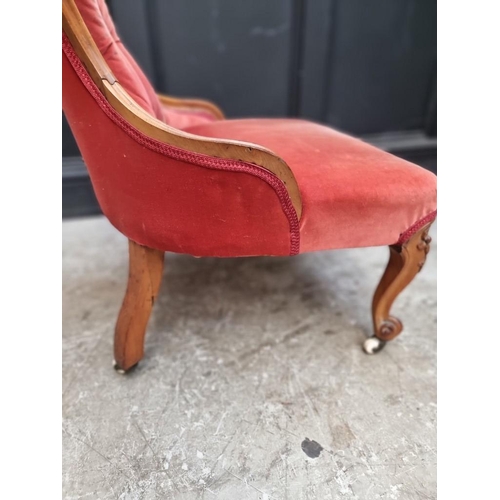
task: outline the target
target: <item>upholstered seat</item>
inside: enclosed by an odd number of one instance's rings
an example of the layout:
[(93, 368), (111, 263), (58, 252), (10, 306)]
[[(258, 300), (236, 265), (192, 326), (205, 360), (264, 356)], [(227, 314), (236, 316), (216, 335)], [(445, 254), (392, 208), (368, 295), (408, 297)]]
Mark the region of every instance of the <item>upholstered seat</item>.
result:
[(291, 169), (297, 181), (302, 200), (303, 208), (300, 224), (300, 252), (340, 248), (389, 245), (405, 240), (405, 234), (416, 225), (431, 221), (435, 218), (436, 202), (436, 176), (428, 171), (333, 129), (303, 120), (285, 119), (243, 119), (239, 120), (225, 120), (189, 127), (186, 131), (203, 136), (248, 141), (268, 148), (280, 156)]
[(375, 336), (364, 348), (373, 353), (401, 332), (402, 324), (388, 314), (394, 299), (422, 267), (429, 248), (428, 228), (436, 215), (436, 178), (432, 173), (328, 127), (298, 119), (254, 119), (226, 120), (218, 107), (208, 101), (179, 99), (158, 95), (118, 37), (104, 0), (63, 0), (63, 108), (90, 174), (95, 193), (103, 212), (114, 226), (129, 239), (130, 257), (129, 285), (115, 331), (115, 357), (119, 367), (127, 370), (142, 358), (144, 337), (150, 312), (161, 282), (164, 252), (169, 251), (201, 256), (235, 257), (268, 255), (285, 256), (318, 250), (383, 245), (390, 245), (391, 259), (374, 297), (372, 309)]

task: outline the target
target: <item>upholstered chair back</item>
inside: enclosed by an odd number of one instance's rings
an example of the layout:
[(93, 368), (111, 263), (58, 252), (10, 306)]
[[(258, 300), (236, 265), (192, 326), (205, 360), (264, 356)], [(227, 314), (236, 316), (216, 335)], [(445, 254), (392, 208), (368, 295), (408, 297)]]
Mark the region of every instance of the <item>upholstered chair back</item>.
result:
[(141, 69), (121, 41), (118, 35), (107, 6), (104, 0), (74, 0), (80, 13), (98, 48), (105, 59), (115, 77), (129, 94), (143, 109), (156, 118), (166, 122), (166, 118), (154, 89)]

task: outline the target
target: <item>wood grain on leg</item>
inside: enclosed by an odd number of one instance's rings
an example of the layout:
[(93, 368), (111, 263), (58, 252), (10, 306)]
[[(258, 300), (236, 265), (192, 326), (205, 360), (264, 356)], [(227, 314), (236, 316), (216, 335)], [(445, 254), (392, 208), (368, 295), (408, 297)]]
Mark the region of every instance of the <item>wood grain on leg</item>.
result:
[(127, 288), (123, 303), (116, 323), (114, 345), (114, 352), (116, 368), (124, 371), (128, 370), (135, 365), (142, 359), (144, 351), (144, 342), (146, 330), (151, 311), (159, 290), (162, 278), (164, 262), (164, 252), (142, 246), (129, 240), (129, 272)]
[(394, 301), (422, 268), (425, 262), (431, 240), (428, 232), (431, 224), (428, 224), (418, 231), (412, 238), (403, 244), (390, 246), (390, 258), (388, 264), (374, 295), (372, 306), (374, 337), (367, 340), (364, 347), (366, 352), (372, 353), (381, 349), (387, 341), (391, 340), (401, 333), (403, 326), (400, 320), (390, 315), (390, 310)]

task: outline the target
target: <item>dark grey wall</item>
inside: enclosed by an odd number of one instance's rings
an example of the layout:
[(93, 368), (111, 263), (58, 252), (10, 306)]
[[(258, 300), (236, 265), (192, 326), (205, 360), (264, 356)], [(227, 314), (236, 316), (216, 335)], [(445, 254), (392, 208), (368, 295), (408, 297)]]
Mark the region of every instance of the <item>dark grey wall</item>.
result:
[(203, 96), (218, 102), (230, 117), (243, 116), (302, 116), (327, 123), (356, 134), (366, 134), (423, 128), (432, 109), (432, 94), (435, 83), (436, 59), (436, 0), (224, 0), (125, 0), (111, 0), (110, 5), (121, 35), (160, 91), (182, 96)]

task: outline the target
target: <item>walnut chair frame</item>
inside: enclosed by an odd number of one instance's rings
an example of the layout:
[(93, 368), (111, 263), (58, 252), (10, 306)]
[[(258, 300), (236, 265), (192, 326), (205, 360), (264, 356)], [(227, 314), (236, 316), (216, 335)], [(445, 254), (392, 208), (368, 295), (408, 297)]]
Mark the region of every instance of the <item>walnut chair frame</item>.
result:
[[(176, 129), (151, 116), (136, 103), (113, 75), (96, 45), (73, 0), (63, 0), (63, 31), (92, 79), (113, 109), (130, 124), (145, 135), (160, 142), (192, 152), (219, 158), (244, 161), (259, 166), (272, 173), (283, 182), (299, 219), (302, 213), (302, 199), (297, 182), (292, 171), (284, 160), (270, 150), (255, 144), (232, 140), (224, 140), (198, 136)], [(114, 349), (115, 368), (121, 372), (128, 372), (143, 358), (145, 337), (148, 321), (161, 284), (164, 264), (164, 252), (143, 246), (129, 239), (129, 271), (127, 288), (115, 328)], [(414, 278), (424, 264), (431, 239), (428, 235), (430, 222), (420, 227), (414, 227), (412, 236), (403, 243), (390, 246), (390, 260), (374, 295), (372, 309), (374, 335), (366, 340), (363, 347), (366, 353), (374, 353), (380, 351), (386, 343), (401, 333), (403, 327), (401, 322), (390, 315), (391, 306), (399, 294)], [(159, 96), (161, 102), (180, 109), (203, 109), (218, 118), (224, 118), (223, 113), (217, 106), (207, 101)]]

